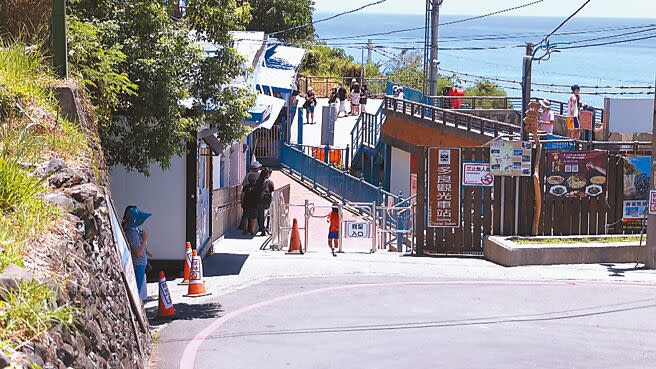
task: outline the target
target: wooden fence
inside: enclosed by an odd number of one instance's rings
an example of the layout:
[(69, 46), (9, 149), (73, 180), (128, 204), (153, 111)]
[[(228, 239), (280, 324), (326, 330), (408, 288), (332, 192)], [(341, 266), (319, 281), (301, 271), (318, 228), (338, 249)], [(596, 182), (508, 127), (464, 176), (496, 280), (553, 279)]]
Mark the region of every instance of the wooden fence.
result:
[[(425, 251), (430, 254), (483, 254), (483, 238), (488, 235), (530, 235), (534, 217), (535, 196), (532, 177), (495, 177), (494, 187), (466, 187), (462, 189), (461, 224), (460, 228), (427, 228)], [(624, 193), (624, 161), (622, 155), (610, 153), (608, 157), (607, 198), (570, 198), (546, 196), (543, 188), (542, 214), (539, 226), (539, 235), (555, 236), (571, 235), (630, 234), (641, 232), (639, 227), (626, 227), (622, 221)], [(489, 162), (489, 148), (462, 148), (462, 161), (474, 161)], [(546, 154), (540, 160), (543, 186), (546, 181)]]
[(224, 236), (226, 232), (237, 228), (241, 220), (241, 208), (240, 203), (241, 185), (213, 190), (212, 196), (212, 242)]

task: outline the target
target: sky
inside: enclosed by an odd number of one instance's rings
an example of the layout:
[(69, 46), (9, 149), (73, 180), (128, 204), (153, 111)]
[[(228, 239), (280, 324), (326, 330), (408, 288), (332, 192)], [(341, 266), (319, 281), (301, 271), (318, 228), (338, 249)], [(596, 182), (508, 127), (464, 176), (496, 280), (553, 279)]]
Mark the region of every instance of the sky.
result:
[[(593, 0), (577, 15), (583, 17), (647, 18), (656, 18), (656, 0)], [(444, 0), (439, 14), (464, 15), (478, 15), (516, 6), (531, 2), (533, 0)], [(544, 0), (543, 2), (516, 11), (505, 13), (505, 15), (532, 16), (567, 16), (577, 9), (586, 0)], [(425, 13), (425, 0), (387, 0), (385, 3), (367, 8), (362, 11), (369, 13), (387, 13), (420, 14)], [(375, 1), (373, 0), (315, 0), (315, 6), (316, 12), (322, 12), (335, 13), (352, 9)]]

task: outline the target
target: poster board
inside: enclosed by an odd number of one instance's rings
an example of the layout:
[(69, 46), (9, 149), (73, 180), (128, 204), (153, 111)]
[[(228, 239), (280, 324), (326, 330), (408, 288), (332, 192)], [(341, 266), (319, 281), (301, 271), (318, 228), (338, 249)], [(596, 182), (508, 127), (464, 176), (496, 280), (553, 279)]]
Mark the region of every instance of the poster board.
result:
[(460, 227), (461, 213), (460, 215), (461, 152), (461, 148), (435, 147), (430, 147), (428, 153), (428, 227), (455, 228)]
[(552, 197), (565, 197), (569, 198), (576, 197), (596, 197), (605, 198), (606, 194), (608, 156), (606, 151), (552, 151), (547, 153), (546, 188), (547, 196)]
[(494, 176), (490, 173), (490, 169), (491, 165), (489, 163), (477, 162), (463, 162), (462, 179), (462, 183), (464, 187), (494, 187)]
[(624, 158), (624, 174), (623, 178), (624, 190), (623, 213), (623, 220), (631, 225), (641, 229), (641, 221), (636, 224), (636, 220), (640, 220), (644, 218), (647, 210), (649, 193), (651, 156), (628, 156)]
[(495, 141), (490, 144), (490, 173), (494, 176), (531, 176), (532, 146), (531, 142), (515, 141)]
[(108, 191), (104, 190), (108, 207), (112, 233), (119, 256), (119, 262), (121, 266), (121, 273), (123, 280), (130, 302), (132, 312), (136, 315), (143, 332), (146, 332), (148, 326), (145, 318), (141, 300), (137, 286), (135, 274), (131, 256), (131, 252), (125, 235), (122, 228), (113, 202), (109, 196)]

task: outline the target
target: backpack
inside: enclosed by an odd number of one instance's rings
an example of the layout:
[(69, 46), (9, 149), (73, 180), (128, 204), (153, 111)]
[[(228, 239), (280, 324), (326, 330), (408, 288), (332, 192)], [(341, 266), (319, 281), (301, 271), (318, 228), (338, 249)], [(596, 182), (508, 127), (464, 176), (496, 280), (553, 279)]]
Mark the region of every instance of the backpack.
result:
[(270, 185), (269, 187), (270, 182), (267, 180), (264, 184), (262, 191), (260, 195), (260, 200), (264, 207), (265, 208), (269, 208), (271, 204), (272, 200), (272, 194), (270, 190)]

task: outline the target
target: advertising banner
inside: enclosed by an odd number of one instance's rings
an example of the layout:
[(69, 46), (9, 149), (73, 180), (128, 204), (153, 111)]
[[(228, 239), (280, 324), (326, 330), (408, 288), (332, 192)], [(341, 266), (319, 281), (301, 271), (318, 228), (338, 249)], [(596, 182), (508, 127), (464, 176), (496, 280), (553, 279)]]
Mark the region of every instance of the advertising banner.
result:
[(648, 204), (650, 176), (650, 171), (651, 157), (647, 156), (629, 156), (624, 158), (624, 180), (623, 178), (624, 187), (623, 219), (626, 221), (641, 219), (645, 216)]
[(494, 176), (531, 176), (532, 146), (531, 142), (511, 141), (495, 141), (490, 144), (490, 173)]
[(448, 228), (460, 227), (460, 177), (461, 149), (457, 148), (448, 148), (434, 147), (428, 149), (428, 227), (450, 227)]
[(547, 178), (546, 183), (548, 196), (555, 197), (566, 197), (570, 198), (577, 197), (581, 198), (586, 197), (595, 197), (604, 198), (606, 193), (607, 173), (607, 167), (608, 157), (606, 151), (552, 151), (547, 153), (547, 169), (546, 174)]

